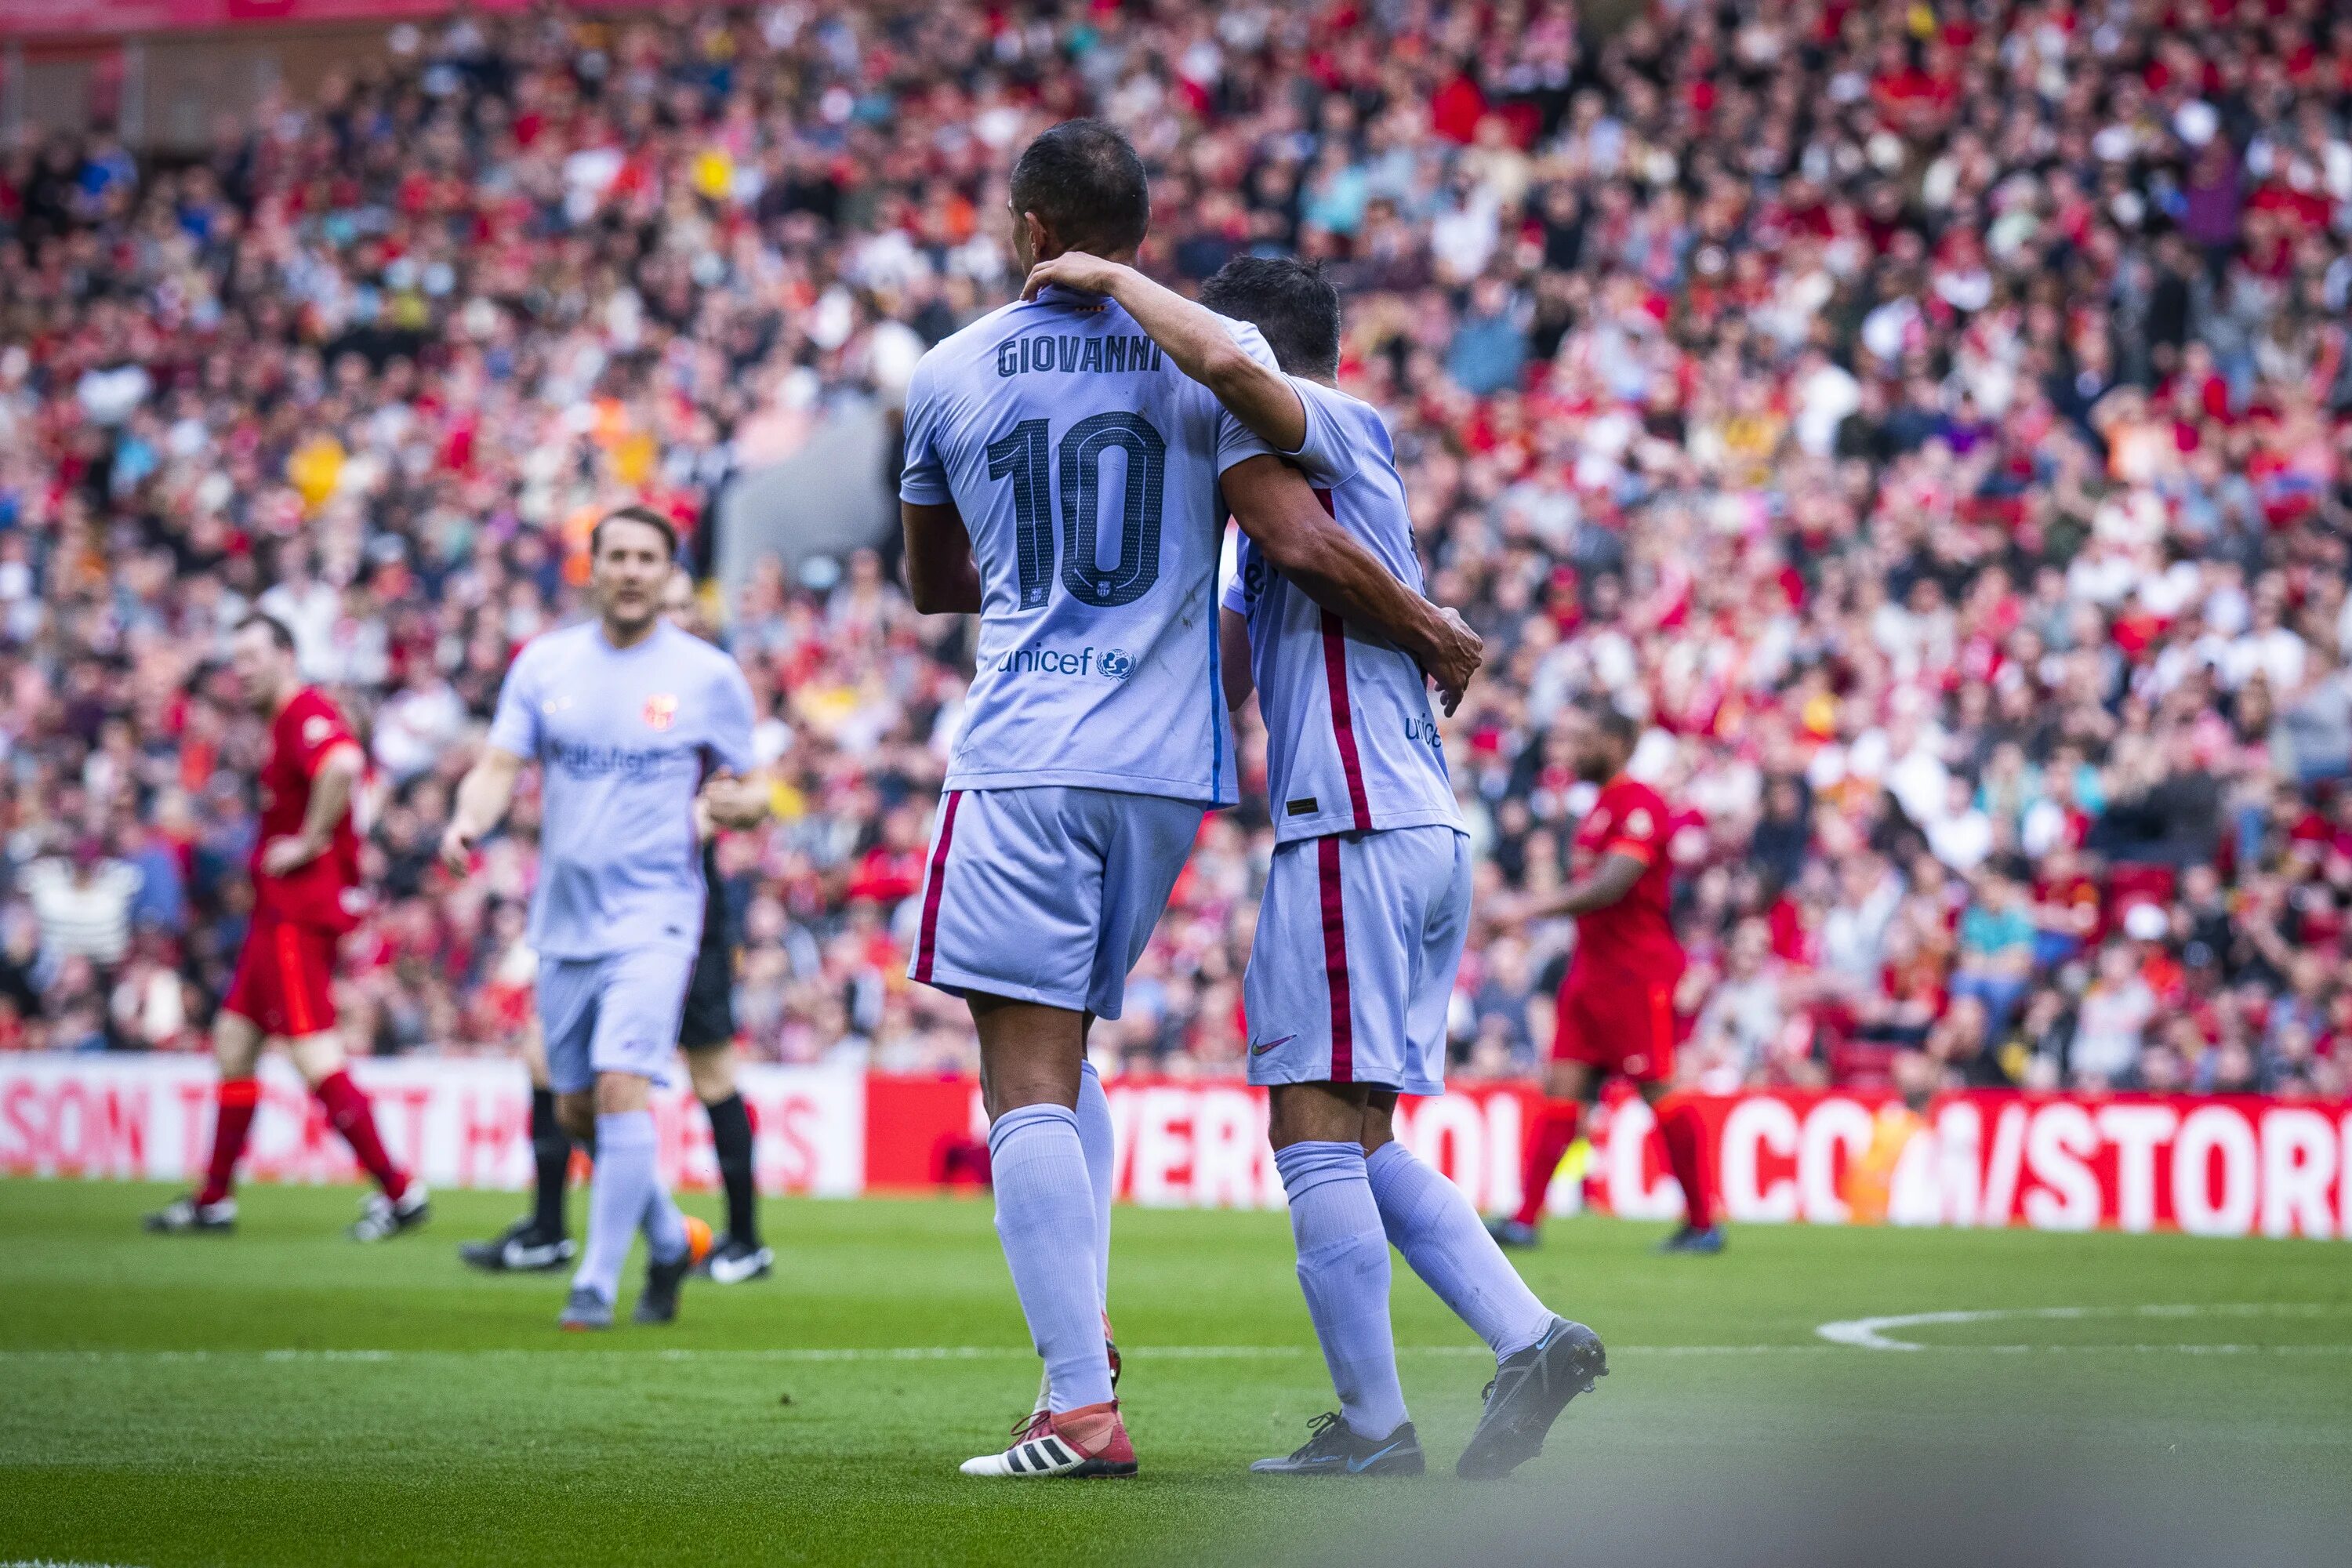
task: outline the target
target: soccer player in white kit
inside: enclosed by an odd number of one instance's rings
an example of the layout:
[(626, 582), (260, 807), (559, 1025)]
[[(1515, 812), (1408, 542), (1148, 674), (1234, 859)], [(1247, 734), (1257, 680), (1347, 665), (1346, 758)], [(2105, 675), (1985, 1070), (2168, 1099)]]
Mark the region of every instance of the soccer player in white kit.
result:
[[(1561, 1408), (1606, 1371), (1603, 1346), (1591, 1330), (1555, 1315), (1530, 1293), (1458, 1191), (1392, 1138), (1396, 1096), (1443, 1092), (1447, 1012), (1472, 901), (1469, 847), (1421, 669), (1391, 643), (1301, 595), (1254, 542), (1243, 542), (1222, 608), (1228, 700), (1238, 708), (1255, 682), (1268, 738), (1267, 792), (1277, 837), (1244, 984), (1252, 1082), (1270, 1087), (1272, 1142), (1290, 1202), (1301, 1285), (1341, 1404), (1293, 1455), (1256, 1462), (1258, 1473), (1306, 1476), (1419, 1474), (1425, 1461), (1399, 1387), (1389, 1314), (1389, 1242), (1491, 1347), (1499, 1363), (1482, 1419), (1456, 1468), (1465, 1476), (1501, 1476), (1536, 1454)], [(1304, 473), (1334, 519), (1411, 589), (1423, 584), (1407, 502), (1386, 428), (1373, 407), (1338, 391), (1339, 300), (1318, 270), (1289, 259), (1241, 257), (1208, 282), (1196, 306), (1126, 268), (1069, 255), (1034, 271), (1029, 285), (1097, 291), (1122, 306), (1181, 367), (1210, 385), (1235, 416)], [(1287, 375), (1231, 352), (1220, 315), (1256, 325)]]
[[(1048, 1383), (1047, 1398), (1004, 1449), (967, 1462), (965, 1474), (1026, 1477), (1133, 1474), (1136, 1458), (1115, 1403), (1104, 1316), (1110, 1168), (1108, 1107), (1083, 1063), (1087, 1026), (1120, 1013), (1125, 978), (1162, 910), (1207, 809), (1237, 798), (1214, 595), (1225, 509), (1289, 579), (1319, 601), (1410, 649), (1454, 697), (1477, 667), (1475, 636), (1403, 585), (1330, 521), (1301, 478), (1154, 346), (1118, 306), (1053, 289), (985, 316), (927, 353), (908, 386), (902, 500), (909, 584), (919, 611), (980, 613), (977, 666), (930, 851), (911, 977), (967, 997), (980, 1038), (999, 1234)], [(1141, 162), (1116, 130), (1076, 120), (1045, 131), (1022, 153), (1010, 180), (1016, 250), (1024, 268), (1075, 247), (1131, 258), (1149, 226), (1149, 197)], [(1229, 323), (1246, 353), (1272, 359), (1254, 331)]]

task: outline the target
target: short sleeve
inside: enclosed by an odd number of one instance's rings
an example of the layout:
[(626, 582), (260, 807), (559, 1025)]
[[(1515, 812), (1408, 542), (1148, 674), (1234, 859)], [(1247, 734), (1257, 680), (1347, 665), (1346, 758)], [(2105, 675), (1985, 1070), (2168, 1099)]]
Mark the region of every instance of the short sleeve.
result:
[(1626, 805), (1612, 826), (1605, 853), (1627, 855), (1647, 865), (1654, 860), (1664, 826), (1658, 809), (1652, 804), (1637, 799)]
[(306, 702), (300, 714), (291, 717), (290, 753), (304, 778), (314, 777), (324, 756), (340, 745), (356, 743), (349, 729), (331, 705), (320, 699)]
[[(1221, 404), (1217, 405), (1217, 469), (1220, 474), (1249, 458), (1265, 455), (1281, 456), (1278, 450), (1250, 429)], [(1279, 370), (1278, 363), (1258, 329), (1252, 324), (1226, 320), (1225, 324), (1237, 343), (1259, 363)]]
[(500, 750), (520, 758), (534, 758), (539, 755), (541, 741), (540, 710), (533, 672), (537, 665), (528, 647), (511, 664), (503, 681), (488, 734), (488, 742)]
[(1305, 416), (1305, 434), (1300, 448), (1291, 456), (1319, 488), (1335, 489), (1350, 478), (1363, 466), (1356, 447), (1330, 396), (1316, 384), (1297, 377), (1289, 378), (1301, 400)]
[(905, 456), (899, 488), (900, 500), (916, 505), (945, 505), (952, 500), (945, 463), (938, 445), (943, 418), (936, 389), (935, 352), (919, 361), (909, 381), (905, 415)]
[(717, 673), (711, 695), (712, 713), (706, 746), (717, 765), (739, 773), (750, 772), (755, 765), (753, 741), (753, 703), (748, 682), (740, 667), (730, 658)]
[(1247, 611), (1247, 602), (1243, 573), (1236, 571), (1226, 580), (1223, 590), (1220, 605), (1225, 610), (1245, 615)]

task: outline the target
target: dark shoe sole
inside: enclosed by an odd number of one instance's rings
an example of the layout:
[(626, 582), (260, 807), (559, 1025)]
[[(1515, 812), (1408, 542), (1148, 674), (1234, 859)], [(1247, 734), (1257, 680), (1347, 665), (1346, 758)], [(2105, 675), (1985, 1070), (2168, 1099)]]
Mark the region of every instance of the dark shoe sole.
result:
[(1724, 1252), (1727, 1244), (1727, 1239), (1718, 1234), (1712, 1240), (1701, 1243), (1685, 1241), (1673, 1237), (1660, 1243), (1654, 1250), (1661, 1255), (1717, 1256)]
[(1539, 1454), (1550, 1427), (1570, 1401), (1580, 1394), (1594, 1391), (1597, 1379), (1608, 1374), (1605, 1350), (1598, 1335), (1583, 1325), (1570, 1322), (1555, 1331), (1527, 1376), (1517, 1385), (1506, 1403), (1486, 1413), (1456, 1466), (1457, 1476), (1471, 1479), (1500, 1479)]
[(1343, 1480), (1418, 1477), (1426, 1473), (1426, 1453), (1418, 1451), (1409, 1456), (1398, 1456), (1361, 1470), (1353, 1470), (1343, 1466), (1327, 1466), (1262, 1468), (1255, 1463), (1250, 1468), (1251, 1474), (1287, 1479), (1332, 1479)]
[(1139, 1464), (1135, 1461), (1114, 1462), (1099, 1459), (1089, 1459), (1077, 1468), (1060, 1476), (1044, 1479), (1120, 1479), (1135, 1476), (1139, 1470)]

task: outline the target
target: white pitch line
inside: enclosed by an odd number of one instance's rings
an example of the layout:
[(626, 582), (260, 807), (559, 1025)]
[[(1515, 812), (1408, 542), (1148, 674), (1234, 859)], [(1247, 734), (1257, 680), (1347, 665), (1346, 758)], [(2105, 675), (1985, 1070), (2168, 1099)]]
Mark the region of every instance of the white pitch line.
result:
[[(1830, 1343), (1874, 1351), (1916, 1352), (1933, 1349), (1954, 1350), (1967, 1347), (1927, 1345), (1909, 1339), (1891, 1337), (1886, 1331), (2016, 1320), (2068, 1321), (2089, 1318), (2129, 1316), (2167, 1319), (2209, 1316), (2252, 1317), (2311, 1317), (2346, 1314), (2348, 1310), (2317, 1303), (2229, 1303), (2141, 1306), (2020, 1308), (1936, 1311), (1878, 1316), (1832, 1321), (1817, 1326), (1814, 1333)], [(2136, 1347), (2189, 1352), (2205, 1347), (2178, 1346)], [(2017, 1352), (2029, 1347), (1976, 1347)], [(2336, 1347), (2310, 1347), (2326, 1352)], [(2241, 1347), (2241, 1352), (2265, 1347)]]
[[(335, 1363), (380, 1364), (415, 1361), (524, 1362), (552, 1360), (755, 1363), (798, 1364), (1031, 1361), (1035, 1352), (1013, 1346), (937, 1346), (929, 1347), (572, 1349), (508, 1347), (474, 1350), (414, 1349), (125, 1350), (0, 1350), (0, 1364)], [(2102, 1353), (2316, 1356), (2352, 1355), (2352, 1344), (2269, 1345), (2243, 1343), (2169, 1343), (1929, 1345), (1888, 1340), (1881, 1348), (1952, 1355), (1995, 1355)], [(1763, 1357), (1834, 1354), (1858, 1341), (1811, 1343), (1611, 1345), (1611, 1356), (1703, 1357)], [(1146, 1360), (1230, 1361), (1300, 1359), (1315, 1353), (1309, 1346), (1138, 1346), (1123, 1353)], [(1399, 1356), (1482, 1359), (1489, 1353), (1481, 1346), (1399, 1346)], [(1934, 1321), (1960, 1321), (1952, 1314), (1934, 1314)]]

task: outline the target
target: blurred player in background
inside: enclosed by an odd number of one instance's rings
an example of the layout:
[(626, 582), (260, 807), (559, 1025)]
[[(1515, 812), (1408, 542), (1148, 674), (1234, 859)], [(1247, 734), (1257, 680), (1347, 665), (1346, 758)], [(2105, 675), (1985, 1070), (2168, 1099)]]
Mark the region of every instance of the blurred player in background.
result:
[(1672, 929), (1669, 811), (1657, 792), (1623, 773), (1640, 736), (1640, 724), (1612, 704), (1594, 700), (1570, 710), (1579, 777), (1601, 789), (1573, 837), (1575, 876), (1557, 896), (1518, 901), (1510, 912), (1523, 921), (1567, 915), (1576, 918), (1577, 942), (1559, 994), (1555, 1042), (1545, 1081), (1545, 1100), (1529, 1131), (1517, 1213), (1489, 1223), (1496, 1238), (1507, 1247), (1533, 1247), (1552, 1177), (1609, 1074), (1622, 1074), (1656, 1112), (1669, 1166), (1685, 1191), (1685, 1221), (1661, 1250), (1718, 1253), (1725, 1239), (1714, 1218), (1702, 1156), (1704, 1131), (1693, 1106), (1669, 1099), (1678, 1032), (1675, 996), (1685, 959)]
[[(678, 1037), (690, 1082), (709, 1120), (713, 1150), (727, 1203), (728, 1228), (702, 1266), (702, 1273), (721, 1285), (764, 1278), (772, 1268), (773, 1253), (760, 1237), (753, 1126), (736, 1083), (732, 924), (716, 858), (716, 834), (721, 828), (750, 828), (768, 815), (767, 794), (753, 780), (721, 804), (708, 792), (696, 800), (706, 900), (701, 940), (684, 1005)], [(488, 1272), (558, 1269), (575, 1256), (566, 1216), (565, 1193), (573, 1143), (558, 1121), (541, 1033), (535, 1023), (523, 1034), (522, 1051), (531, 1081), (530, 1134), (534, 1166), (534, 1207), (498, 1237), (460, 1247), (463, 1261)], [(675, 625), (709, 638), (689, 574), (675, 569), (663, 596), (663, 612)], [(722, 822), (716, 814), (722, 805), (733, 807)]]
[[(1485, 1413), (1456, 1468), (1466, 1477), (1500, 1477), (1536, 1454), (1561, 1408), (1607, 1370), (1599, 1337), (1550, 1311), (1525, 1286), (1461, 1194), (1392, 1137), (1397, 1095), (1443, 1093), (1448, 1007), (1470, 916), (1470, 851), (1422, 669), (1402, 651), (1297, 594), (1253, 542), (1243, 541), (1220, 613), (1226, 699), (1237, 710), (1255, 687), (1268, 739), (1266, 789), (1277, 838), (1244, 982), (1251, 1083), (1270, 1086), (1270, 1138), (1288, 1199), (1302, 1289), (1341, 1404), (1294, 1454), (1253, 1464), (1256, 1473), (1314, 1477), (1421, 1474), (1426, 1461), (1399, 1384), (1390, 1313), (1390, 1243), (1497, 1354)], [(1128, 268), (1072, 253), (1036, 268), (1027, 291), (1055, 284), (1108, 296), (1243, 422), (1300, 468), (1336, 520), (1410, 591), (1423, 590), (1406, 496), (1379, 412), (1338, 390), (1340, 301), (1321, 270), (1287, 258), (1244, 257), (1227, 263), (1192, 304)], [(1274, 372), (1235, 347), (1218, 314), (1256, 326), (1283, 368)]]
[(691, 973), (702, 942), (705, 904), (698, 801), (731, 812), (738, 774), (751, 767), (751, 697), (733, 659), (661, 617), (661, 599), (675, 566), (676, 531), (657, 512), (630, 506), (604, 518), (591, 536), (591, 578), (598, 618), (542, 635), (524, 647), (506, 675), (486, 746), (462, 783), (441, 853), (454, 873), (468, 872), (475, 846), (506, 816), (524, 762), (542, 766), (541, 852), (529, 939), (540, 957), (536, 1001), (559, 1121), (574, 1139), (594, 1142), (588, 1237), (560, 1325), (591, 1331), (612, 1326), (620, 1269), (637, 1229), (647, 1237), (648, 1271), (633, 1316), (641, 1324), (673, 1321), (684, 1276), (709, 1252), (709, 1227), (680, 1214), (659, 1178), (651, 1089), (666, 1082)]
[[(930, 350), (908, 386), (901, 499), (909, 584), (918, 611), (981, 615), (977, 667), (936, 827), (910, 977), (967, 997), (980, 1040), (1000, 1238), (1048, 1382), (1045, 1406), (1017, 1426), (1011, 1447), (966, 1462), (964, 1474), (1019, 1478), (1132, 1474), (1137, 1459), (1116, 1404), (1105, 1319), (1112, 1157), (1109, 1110), (1083, 1054), (1091, 1019), (1120, 1016), (1126, 979), (1160, 915), (1208, 809), (1236, 799), (1229, 725), (1218, 672), (1216, 578), (1225, 508), (1303, 590), (1415, 651), (1455, 694), (1476, 668), (1476, 639), (1402, 586), (1329, 521), (1299, 477), (1102, 300), (1052, 289), (985, 316)], [(1023, 152), (1010, 178), (1015, 252), (1024, 268), (1074, 247), (1132, 258), (1150, 224), (1146, 173), (1132, 146), (1105, 123), (1075, 120), (1045, 131)], [(1232, 324), (1251, 353), (1271, 358), (1255, 330)]]
[(257, 612), (246, 617), (232, 634), (232, 664), (245, 698), (269, 723), (269, 749), (259, 776), (260, 829), (252, 862), (253, 915), (229, 989), (214, 1024), (213, 1041), (220, 1073), (215, 1135), (207, 1173), (199, 1190), (145, 1217), (147, 1229), (161, 1232), (226, 1231), (235, 1225), (234, 1177), (257, 1108), (257, 1063), (264, 1040), (279, 1038), (327, 1116), (380, 1191), (370, 1195), (350, 1233), (358, 1240), (377, 1241), (422, 1225), (430, 1213), (425, 1185), (393, 1163), (378, 1133), (369, 1099), (347, 1072), (331, 987), (339, 939), (356, 925), (361, 910), (360, 842), (352, 822), (352, 798), (365, 766), (363, 753), (341, 713), (322, 692), (300, 681), (292, 633), (283, 623)]

